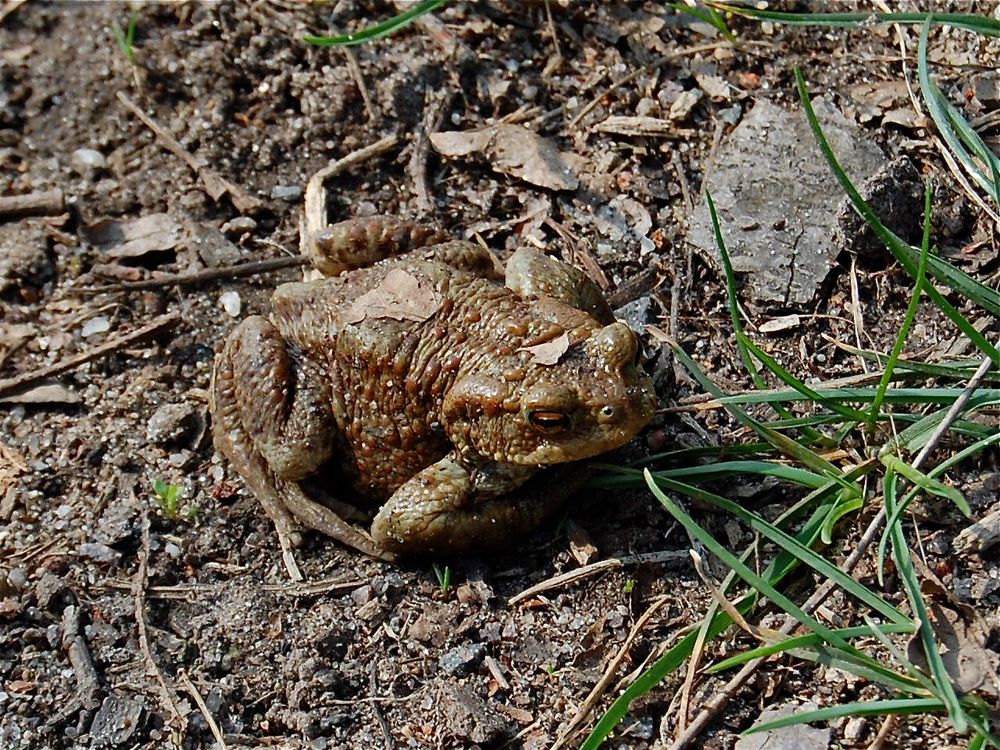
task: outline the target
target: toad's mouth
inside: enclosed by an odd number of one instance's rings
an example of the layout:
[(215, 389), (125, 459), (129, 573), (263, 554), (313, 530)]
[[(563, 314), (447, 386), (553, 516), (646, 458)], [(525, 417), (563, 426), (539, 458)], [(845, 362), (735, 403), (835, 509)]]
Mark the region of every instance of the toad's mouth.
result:
[(510, 457), (511, 463), (523, 465), (532, 465), (541, 466), (565, 463), (590, 458), (616, 449), (628, 443), (636, 434), (622, 432), (615, 435), (605, 435), (600, 439), (578, 440), (562, 443), (542, 443), (529, 452), (519, 455)]

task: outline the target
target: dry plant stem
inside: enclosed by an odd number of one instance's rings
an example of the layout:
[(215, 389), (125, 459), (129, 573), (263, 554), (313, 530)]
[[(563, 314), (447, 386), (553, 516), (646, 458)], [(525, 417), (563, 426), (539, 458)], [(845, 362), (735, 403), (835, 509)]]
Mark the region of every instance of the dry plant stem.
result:
[(896, 726), (897, 722), (897, 716), (890, 714), (884, 718), (878, 732), (872, 742), (867, 746), (866, 750), (881, 750), (885, 745), (886, 741)]
[[(759, 659), (747, 663), (729, 682), (709, 700), (699, 714), (671, 746), (670, 750), (682, 750), (705, 729), (714, 717), (753, 674), (764, 659)], [(949, 409), (941, 423), (912, 463), (913, 468), (919, 468), (954, 421), (989, 370), (992, 363), (988, 356), (982, 362), (964, 390)], [(849, 574), (866, 553), (876, 538), (887, 516), (884, 505), (869, 525), (861, 539), (843, 565), (844, 572)], [(820, 605), (835, 587), (834, 583), (828, 579), (800, 608), (809, 615)], [(800, 623), (789, 615), (778, 632), (782, 635), (789, 635)]]
[(390, 135), (370, 145), (353, 152), (331, 163), (326, 167), (316, 172), (307, 183), (304, 194), (304, 206), (303, 215), (300, 221), (300, 254), (305, 258), (308, 254), (308, 248), (312, 237), (323, 230), (327, 224), (327, 195), (324, 185), (326, 180), (343, 173), (361, 164), (386, 153), (395, 147), (399, 140), (395, 135)]
[(1000, 510), (995, 510), (964, 529), (958, 534), (953, 543), (953, 547), (957, 552), (964, 553), (972, 552), (978, 554), (1000, 541)]
[(218, 725), (201, 695), (184, 671), (180, 670), (178, 675), (178, 679), (197, 705), (205, 720), (220, 750), (227, 750), (227, 746), (224, 740), (224, 737)]
[(441, 96), (426, 104), (422, 124), (415, 137), (412, 155), (407, 166), (416, 196), (417, 212), (423, 214), (430, 213), (434, 207), (434, 203), (427, 175), (427, 166), (430, 150), (429, 134), (437, 132), (440, 128), (444, 118), (445, 113), (451, 102), (451, 96)]
[(147, 674), (155, 679), (160, 689), (160, 697), (164, 707), (171, 716), (171, 720), (177, 733), (182, 736), (186, 726), (186, 721), (179, 708), (179, 702), (175, 691), (167, 683), (152, 654), (148, 636), (144, 613), (145, 603), (145, 590), (148, 580), (148, 561), (150, 550), (150, 542), (149, 519), (146, 507), (132, 494), (132, 502), (141, 509), (142, 544), (139, 553), (139, 564), (133, 586), (134, 607), (138, 638), (145, 663)]
[(249, 262), (217, 268), (212, 268), (194, 272), (177, 274), (166, 277), (94, 287), (79, 289), (78, 293), (91, 294), (155, 289), (171, 286), (193, 285), (210, 281), (245, 277), (308, 264), (308, 259), (301, 256), (289, 256)]
[(629, 565), (645, 563), (665, 562), (671, 560), (683, 559), (687, 554), (683, 551), (665, 551), (653, 553), (645, 553), (602, 560), (547, 579), (515, 595), (507, 601), (510, 606), (530, 598), (538, 594), (604, 571), (616, 569)]
[(122, 104), (156, 135), (162, 146), (183, 160), (202, 180), (205, 190), (214, 200), (218, 200), (223, 194), (228, 193), (234, 206), (242, 213), (253, 211), (261, 207), (261, 202), (238, 186), (224, 179), (201, 159), (193, 155), (186, 149), (163, 127), (149, 116), (129, 97), (123, 92), (119, 91), (116, 96)]
[(35, 216), (53, 216), (62, 214), (65, 210), (64, 194), (59, 188), (47, 191), (18, 195), (0, 196), (0, 219), (16, 219)]
[[(850, 278), (850, 285), (852, 309), (852, 316), (854, 324), (854, 330), (856, 346), (859, 350), (863, 349), (862, 339), (865, 334), (864, 321), (861, 312), (860, 293), (857, 272), (857, 256), (851, 255)], [(861, 366), (864, 373), (867, 374), (868, 370), (867, 360), (863, 357), (859, 356)]]
[(351, 47), (342, 47), (346, 59), (348, 68), (359, 90), (370, 122), (377, 122), (381, 116), (381, 112), (378, 106), (372, 99), (363, 74), (357, 60), (357, 56)]
[(615, 656), (610, 662), (601, 678), (581, 705), (576, 714), (549, 750), (557, 750), (565, 746), (586, 720), (604, 694), (614, 678), (616, 673), (628, 654), (634, 641), (649, 621), (663, 605), (670, 600), (670, 596), (661, 596), (654, 600), (633, 626)]
[(179, 313), (169, 313), (155, 319), (146, 325), (128, 334), (108, 341), (90, 350), (45, 367), (0, 381), (0, 397), (35, 383), (69, 371), (85, 363), (105, 356), (113, 352), (127, 347), (176, 323), (180, 318)]

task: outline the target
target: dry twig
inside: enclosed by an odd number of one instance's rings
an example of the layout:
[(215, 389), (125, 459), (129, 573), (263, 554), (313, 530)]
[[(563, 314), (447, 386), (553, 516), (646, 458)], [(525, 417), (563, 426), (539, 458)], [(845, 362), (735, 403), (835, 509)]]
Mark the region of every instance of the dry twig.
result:
[(213, 170), (201, 159), (193, 155), (163, 127), (149, 116), (129, 97), (124, 92), (118, 91), (117, 96), (123, 105), (154, 133), (162, 146), (183, 160), (202, 180), (205, 190), (212, 199), (217, 201), (223, 195), (228, 193), (233, 204), (242, 214), (260, 209), (262, 202), (238, 186), (230, 182)]
[(173, 312), (161, 316), (144, 326), (128, 334), (110, 340), (90, 350), (36, 370), (9, 378), (0, 380), (0, 396), (19, 390), (27, 386), (63, 373), (90, 361), (97, 359), (141, 341), (147, 337), (175, 324), (180, 318), (179, 313)]
[(195, 686), (184, 671), (180, 670), (178, 676), (179, 680), (185, 689), (192, 698), (198, 707), (208, 725), (213, 737), (221, 750), (227, 750), (227, 746), (225, 742), (224, 737), (218, 725), (201, 695)]
[(59, 189), (48, 190), (48, 191), (18, 195), (0, 196), (0, 219), (15, 219), (34, 216), (54, 216), (62, 214), (65, 210), (65, 204), (63, 192)]
[(613, 570), (629, 565), (647, 563), (663, 562), (685, 558), (688, 554), (683, 551), (663, 551), (652, 553), (644, 553), (616, 558), (611, 558), (587, 565), (559, 575), (554, 576), (530, 587), (510, 598), (508, 604), (513, 605), (545, 591), (609, 570)]
[(78, 293), (91, 294), (155, 289), (170, 286), (194, 285), (210, 281), (250, 276), (308, 264), (308, 259), (298, 255), (265, 259), (216, 268), (211, 268), (198, 271), (139, 281), (126, 281), (116, 284), (73, 290)]

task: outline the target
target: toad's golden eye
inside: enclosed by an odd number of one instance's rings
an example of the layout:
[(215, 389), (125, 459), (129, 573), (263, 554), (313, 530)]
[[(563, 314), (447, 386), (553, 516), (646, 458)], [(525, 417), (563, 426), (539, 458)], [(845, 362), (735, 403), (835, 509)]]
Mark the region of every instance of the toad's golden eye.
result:
[(528, 421), (530, 425), (540, 433), (548, 435), (557, 434), (566, 430), (571, 426), (571, 421), (569, 416), (560, 412), (552, 411), (530, 411), (528, 414)]
[(598, 412), (598, 423), (606, 423), (615, 420), (618, 416), (618, 410), (613, 406), (609, 404), (605, 404)]

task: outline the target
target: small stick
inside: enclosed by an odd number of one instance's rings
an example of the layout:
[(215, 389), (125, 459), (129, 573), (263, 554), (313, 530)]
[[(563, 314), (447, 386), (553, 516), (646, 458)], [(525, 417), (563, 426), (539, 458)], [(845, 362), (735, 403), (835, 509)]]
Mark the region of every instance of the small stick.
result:
[(563, 731), (549, 750), (557, 750), (564, 747), (593, 710), (610, 685), (619, 668), (628, 655), (633, 643), (642, 630), (653, 616), (671, 597), (661, 596), (653, 601), (632, 627), (628, 635), (607, 667), (601, 678), (581, 705), (576, 714)]
[(162, 146), (183, 160), (202, 180), (205, 190), (213, 200), (218, 200), (223, 194), (228, 193), (234, 206), (242, 213), (254, 211), (261, 207), (261, 201), (251, 195), (238, 186), (226, 180), (216, 172), (208, 167), (203, 160), (193, 155), (176, 140), (173, 135), (149, 116), (123, 92), (119, 90), (117, 97), (121, 103), (155, 134)]
[(139, 643), (146, 665), (147, 674), (153, 677), (160, 687), (161, 701), (171, 714), (174, 728), (179, 734), (183, 734), (187, 722), (180, 711), (176, 694), (168, 684), (156, 663), (151, 651), (144, 614), (145, 602), (145, 590), (148, 580), (148, 561), (150, 550), (150, 527), (148, 513), (145, 505), (140, 503), (133, 493), (132, 498), (135, 504), (141, 508), (142, 521), (141, 526), (142, 543), (139, 552), (139, 563), (133, 584), (134, 609)]
[(227, 746), (224, 740), (224, 737), (218, 725), (201, 695), (184, 670), (180, 670), (178, 676), (180, 682), (195, 702), (207, 723), (215, 741), (222, 750), (227, 750)]
[(342, 47), (346, 59), (348, 68), (359, 90), (370, 122), (375, 122), (379, 120), (381, 116), (381, 112), (378, 106), (373, 100), (369, 92), (364, 76), (362, 72), (355, 53), (350, 47)]
[(19, 195), (0, 196), (0, 219), (14, 219), (32, 216), (53, 216), (62, 214), (65, 210), (65, 204), (63, 192), (59, 188), (46, 191)]
[(146, 325), (128, 334), (108, 341), (90, 350), (50, 365), (0, 381), (0, 397), (29, 385), (55, 376), (76, 368), (80, 365), (127, 347), (155, 333), (176, 323), (180, 318), (179, 313), (174, 312), (158, 317)]
[(603, 571), (615, 569), (634, 564), (662, 562), (687, 558), (687, 552), (673, 550), (650, 553), (644, 553), (599, 561), (550, 578), (528, 588), (508, 599), (508, 604), (513, 605), (545, 591), (556, 588)]
[(444, 114), (451, 102), (451, 96), (443, 96), (426, 104), (422, 123), (416, 135), (411, 157), (407, 166), (413, 185), (416, 198), (417, 213), (424, 214), (432, 211), (434, 204), (427, 178), (427, 166), (430, 150), (429, 134), (437, 132), (440, 128), (444, 118)]
[(176, 286), (192, 285), (215, 280), (245, 277), (308, 264), (308, 259), (301, 256), (287, 256), (243, 263), (228, 266), (172, 275), (165, 277), (135, 281), (124, 281), (116, 284), (78, 289), (76, 293), (102, 293), (156, 289), (168, 286)]

